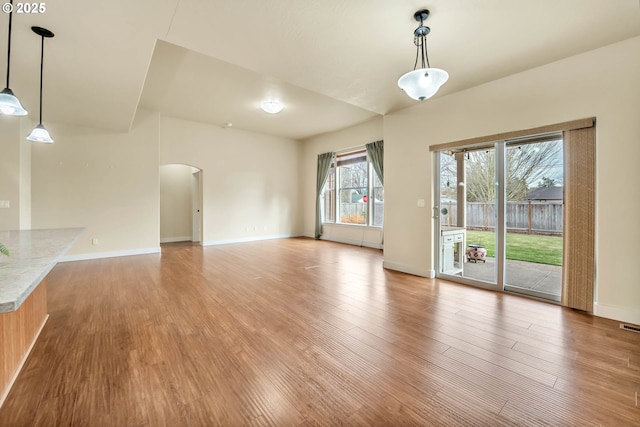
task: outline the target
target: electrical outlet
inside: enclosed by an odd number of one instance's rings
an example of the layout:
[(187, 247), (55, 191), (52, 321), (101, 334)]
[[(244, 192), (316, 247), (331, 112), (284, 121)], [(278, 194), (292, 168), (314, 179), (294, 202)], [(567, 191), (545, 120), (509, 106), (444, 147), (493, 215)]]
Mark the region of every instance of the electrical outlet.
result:
[(92, 241), (92, 245), (98, 245), (99, 243), (99, 242), (98, 238), (93, 238)]
[(0, 208), (10, 208), (10, 201), (8, 200), (0, 200)]

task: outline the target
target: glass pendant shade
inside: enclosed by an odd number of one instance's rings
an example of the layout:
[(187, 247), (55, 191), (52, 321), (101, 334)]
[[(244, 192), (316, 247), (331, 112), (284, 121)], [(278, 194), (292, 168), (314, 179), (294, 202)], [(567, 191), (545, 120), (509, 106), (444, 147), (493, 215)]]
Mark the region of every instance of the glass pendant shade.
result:
[(409, 72), (400, 77), (398, 81), (398, 86), (408, 94), (412, 99), (422, 101), (431, 97), (436, 94), (439, 89), (449, 78), (449, 74), (444, 70), (436, 68), (421, 68)]
[(46, 143), (53, 143), (54, 141), (50, 136), (48, 131), (44, 127), (40, 122), (32, 131), (27, 138), (27, 140), (35, 142)]
[(0, 94), (0, 113), (8, 115), (19, 116), (24, 116), (28, 114), (26, 110), (22, 106), (19, 101), (10, 88), (5, 88)]

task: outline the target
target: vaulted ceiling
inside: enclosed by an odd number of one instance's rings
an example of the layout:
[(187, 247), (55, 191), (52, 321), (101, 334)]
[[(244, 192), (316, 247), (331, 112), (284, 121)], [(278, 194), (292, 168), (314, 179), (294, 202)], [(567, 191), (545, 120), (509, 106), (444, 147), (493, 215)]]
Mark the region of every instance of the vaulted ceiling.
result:
[[(431, 66), (446, 69), (451, 77), (436, 96), (443, 96), (586, 51), (640, 35), (640, 2), (636, 0), (431, 0), (427, 1), (341, 0), (304, 1), (296, 0), (68, 0), (45, 2), (46, 10), (43, 14), (14, 14), (10, 85), (32, 117), (37, 121), (40, 40), (29, 28), (35, 24), (53, 30), (56, 38), (45, 40), (44, 120), (124, 132), (128, 131), (138, 108), (152, 109), (172, 116), (219, 125), (233, 123), (233, 127), (299, 139), (345, 127), (416, 104), (395, 85), (399, 76), (413, 68), (415, 49), (413, 43), (414, 11), (424, 8), (430, 9), (428, 47)], [(258, 109), (261, 100), (276, 98), (285, 104), (284, 112), (271, 117)], [(8, 15), (0, 15), (0, 49), (6, 53)], [(603, 69), (603, 80), (607, 64), (592, 64)], [(6, 62), (0, 62), (0, 72), (5, 73)]]

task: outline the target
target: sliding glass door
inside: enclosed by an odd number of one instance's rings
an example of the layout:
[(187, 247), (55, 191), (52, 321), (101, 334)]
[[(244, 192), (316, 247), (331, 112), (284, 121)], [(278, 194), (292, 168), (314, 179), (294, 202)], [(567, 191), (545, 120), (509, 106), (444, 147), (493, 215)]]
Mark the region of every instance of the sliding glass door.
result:
[(506, 202), (505, 253), (505, 289), (511, 291), (556, 301), (560, 300), (562, 283), (564, 183), (563, 164), (563, 141), (560, 135), (551, 135), (545, 138), (506, 142), (505, 150), (505, 198)]
[(495, 289), (498, 283), (497, 242), (496, 224), (498, 211), (496, 186), (497, 174), (495, 148), (491, 146), (486, 146), (479, 149), (462, 149), (439, 153), (439, 200), (437, 220), (439, 220), (438, 249), (439, 261), (438, 276), (459, 278), (463, 281)]
[(438, 192), (437, 214), (433, 216), (437, 223), (438, 237), (437, 242), (438, 276), (491, 289), (500, 289), (558, 301), (561, 293), (562, 268), (563, 166), (561, 134), (550, 134), (496, 142), (479, 146), (464, 146), (438, 152), (436, 157)]

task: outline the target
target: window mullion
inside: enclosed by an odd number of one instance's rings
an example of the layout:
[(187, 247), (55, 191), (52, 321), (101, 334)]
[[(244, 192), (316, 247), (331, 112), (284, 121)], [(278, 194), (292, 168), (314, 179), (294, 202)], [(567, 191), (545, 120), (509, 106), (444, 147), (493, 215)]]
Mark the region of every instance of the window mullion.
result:
[(340, 196), (341, 188), (340, 183), (341, 181), (340, 170), (336, 162), (335, 175), (335, 193), (334, 197), (335, 203), (335, 214), (334, 223), (341, 223), (340, 219), (342, 214), (341, 211)]
[(372, 211), (373, 187), (373, 180), (371, 163), (367, 156), (367, 177), (368, 175), (367, 184), (367, 218), (366, 225), (371, 226), (372, 224)]

